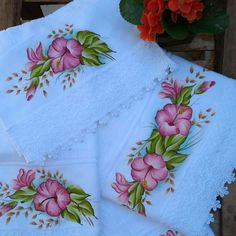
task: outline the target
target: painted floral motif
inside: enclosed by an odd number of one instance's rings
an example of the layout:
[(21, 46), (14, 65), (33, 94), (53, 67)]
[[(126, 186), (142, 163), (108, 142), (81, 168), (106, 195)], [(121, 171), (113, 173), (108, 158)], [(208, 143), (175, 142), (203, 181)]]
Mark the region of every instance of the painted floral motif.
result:
[[(189, 150), (200, 141), (200, 132), (195, 132), (195, 128), (202, 128), (204, 124), (210, 124), (210, 118), (214, 116), (215, 112), (210, 108), (202, 111), (194, 119), (194, 111), (191, 102), (194, 97), (202, 94), (215, 85), (215, 81), (204, 81), (204, 77), (201, 72), (195, 72), (191, 66), (190, 75), (185, 80), (185, 82), (171, 79), (167, 80), (162, 83), (162, 89), (159, 94), (161, 98), (167, 98), (171, 101), (161, 109), (156, 112), (154, 128), (153, 128), (149, 137), (143, 141), (137, 141), (135, 146), (131, 148), (132, 152), (128, 155), (129, 159), (131, 181), (129, 181), (120, 173), (116, 173), (116, 181), (112, 185), (113, 189), (119, 194), (118, 198), (122, 204), (143, 215), (146, 215), (145, 204), (152, 205), (150, 198), (151, 192), (157, 188), (159, 184), (168, 184), (166, 191), (168, 193), (174, 193), (174, 172), (179, 165), (185, 161), (190, 154)], [(176, 235), (173, 231), (169, 230), (164, 236), (171, 236)]]
[(28, 219), (31, 219), (29, 223), (33, 226), (36, 226), (40, 229), (52, 227), (58, 225), (62, 219), (68, 220), (80, 224), (84, 221), (88, 222), (91, 226), (93, 223), (92, 218), (95, 217), (93, 208), (89, 200), (90, 195), (85, 192), (80, 187), (73, 185), (69, 185), (65, 179), (63, 179), (63, 175), (59, 172), (53, 173), (44, 169), (31, 170), (20, 169), (17, 178), (12, 181), (12, 185), (11, 187), (7, 184), (0, 183), (0, 218), (5, 216), (7, 225), (11, 221), (13, 217), (23, 216)]
[(100, 36), (93, 32), (89, 31), (80, 31), (74, 32), (73, 25), (66, 24), (65, 29), (59, 29), (58, 31), (54, 31), (47, 37), (52, 40), (48, 45), (43, 45), (40, 41), (35, 48), (27, 48), (27, 55), (28, 61), (25, 66), (25, 69), (22, 69), (21, 73), (14, 73), (6, 78), (6, 81), (14, 82), (11, 88), (6, 91), (8, 93), (14, 93), (17, 95), (23, 92), (26, 94), (26, 98), (29, 102), (33, 98), (38, 90), (42, 90), (44, 96), (46, 97), (47, 93), (46, 89), (54, 79), (56, 82), (60, 82), (64, 90), (69, 87), (72, 87), (76, 81), (79, 73), (82, 66), (99, 66), (105, 63), (105, 58), (114, 59), (110, 54), (112, 51), (105, 42), (100, 39)]
[(166, 167), (166, 163), (164, 161), (162, 157), (154, 153), (152, 154), (148, 154), (143, 157), (144, 158), (138, 157), (137, 157), (132, 161), (131, 166), (131, 175), (133, 179), (134, 180), (139, 182), (145, 190), (151, 191), (157, 186), (158, 182), (163, 180), (167, 177), (168, 171)]

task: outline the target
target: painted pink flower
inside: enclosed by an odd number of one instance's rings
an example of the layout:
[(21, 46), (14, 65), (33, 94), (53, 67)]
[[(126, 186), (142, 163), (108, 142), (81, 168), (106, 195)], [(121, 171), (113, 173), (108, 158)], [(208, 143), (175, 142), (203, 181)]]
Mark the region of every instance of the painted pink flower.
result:
[(175, 80), (173, 81), (164, 81), (161, 86), (162, 86), (162, 89), (160, 93), (159, 94), (161, 98), (166, 98), (175, 99), (177, 96), (181, 91), (183, 87), (180, 82), (181, 81)]
[(25, 171), (24, 169), (20, 169), (16, 180), (15, 178), (12, 182), (12, 187), (14, 190), (18, 190), (24, 187), (28, 187), (31, 186), (32, 183), (35, 178), (35, 172), (33, 170)]
[(166, 167), (166, 163), (164, 161), (162, 157), (156, 154), (148, 154), (143, 157), (145, 158), (138, 157), (133, 160), (131, 164), (131, 169), (132, 167), (131, 174), (132, 178), (136, 181), (140, 182), (145, 189), (149, 191), (151, 191), (157, 186), (158, 182), (159, 181), (163, 180), (167, 177), (168, 171)]
[(41, 41), (36, 48), (34, 51), (32, 48), (28, 48), (27, 51), (27, 56), (29, 61), (26, 65), (27, 69), (31, 71), (32, 70), (34, 66), (36, 66), (38, 62), (43, 60), (42, 46)]
[(34, 197), (34, 205), (36, 210), (39, 211), (46, 212), (48, 215), (53, 216), (59, 216), (63, 210), (65, 210), (67, 206), (71, 201), (70, 196), (66, 189), (57, 181), (55, 180), (47, 179), (46, 182), (41, 183), (36, 190), (36, 193)]
[(192, 109), (191, 107), (187, 106), (171, 104), (166, 104), (163, 109), (157, 112), (155, 119), (159, 127), (159, 131), (162, 136), (170, 136), (180, 134), (184, 136), (187, 136), (191, 127)]
[(116, 182), (112, 184), (112, 188), (118, 193), (119, 193), (119, 199), (122, 203), (127, 204), (128, 204), (128, 191), (132, 184), (131, 184), (128, 182), (127, 181), (123, 175), (119, 173), (116, 173)]
[(0, 207), (0, 217), (3, 216), (3, 215), (13, 209), (8, 205), (4, 205)]
[(54, 40), (53, 41), (51, 45), (50, 45), (47, 53), (48, 57), (52, 60), (51, 65), (51, 67), (54, 73), (62, 72), (63, 71), (67, 69), (71, 69), (77, 67), (80, 63), (80, 59), (82, 51), (82, 47), (78, 41), (74, 39), (70, 39), (68, 40), (62, 37)]
[(166, 233), (166, 234), (160, 236), (176, 236), (176, 233), (174, 231), (170, 230), (169, 229)]
[(27, 88), (26, 97), (27, 101), (29, 101), (33, 98), (35, 94), (37, 89), (37, 85), (33, 84), (32, 83), (28, 89)]
[(205, 92), (217, 83), (214, 81), (205, 81), (199, 85), (195, 91), (195, 94), (201, 94)]

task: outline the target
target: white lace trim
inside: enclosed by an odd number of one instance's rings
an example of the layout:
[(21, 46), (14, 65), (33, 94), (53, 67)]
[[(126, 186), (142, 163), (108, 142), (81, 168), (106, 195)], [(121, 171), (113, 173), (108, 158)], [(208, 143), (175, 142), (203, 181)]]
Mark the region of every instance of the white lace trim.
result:
[(215, 195), (215, 200), (210, 207), (209, 211), (209, 215), (206, 223), (209, 225), (209, 224), (214, 222), (214, 216), (212, 212), (211, 214), (212, 210), (215, 211), (216, 211), (222, 207), (220, 201), (217, 199), (219, 196), (223, 198), (225, 196), (229, 194), (228, 188), (227, 184), (230, 184), (236, 181), (236, 177), (234, 173), (235, 168), (233, 166), (232, 170), (228, 176), (226, 176), (222, 182), (221, 187), (217, 192)]

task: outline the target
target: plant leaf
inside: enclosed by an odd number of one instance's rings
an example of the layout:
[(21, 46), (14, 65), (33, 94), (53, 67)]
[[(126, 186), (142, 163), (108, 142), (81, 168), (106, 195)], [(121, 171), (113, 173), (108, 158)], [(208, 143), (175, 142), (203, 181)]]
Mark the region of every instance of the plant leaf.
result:
[(172, 152), (177, 152), (179, 149), (181, 145), (182, 144), (184, 143), (187, 137), (185, 136), (183, 136), (179, 134), (179, 135), (172, 136), (168, 137), (165, 138), (165, 151), (167, 152), (174, 151)]
[(84, 65), (94, 66), (98, 66), (102, 64), (103, 64), (100, 60), (97, 53), (92, 49), (86, 48), (88, 49), (83, 49), (81, 59), (81, 64)]
[(120, 12), (123, 18), (130, 23), (136, 25), (140, 25), (140, 22), (143, 11), (144, 6), (143, 1), (144, 0), (121, 0), (120, 3)]
[(194, 33), (206, 33), (215, 34), (223, 32), (228, 26), (229, 24), (229, 18), (225, 12), (225, 11), (217, 7), (213, 4), (208, 2), (209, 1), (205, 1), (205, 7), (202, 18), (198, 21), (193, 22), (193, 23), (188, 25), (189, 30)]
[(50, 64), (51, 64), (50, 60), (48, 60), (35, 66), (31, 72), (30, 77), (30, 79), (35, 78), (36, 78), (42, 75), (47, 71), (50, 69)]
[(137, 208), (138, 213), (144, 215), (146, 215), (145, 206), (144, 207), (143, 203), (138, 203), (136, 208)]
[(80, 213), (78, 207), (75, 203), (71, 202), (67, 207), (61, 214), (62, 217), (70, 221), (81, 224)]
[(166, 162), (167, 169), (170, 170), (174, 169), (177, 165), (181, 164), (188, 156), (187, 154), (183, 154), (175, 153), (177, 154), (173, 156), (173, 158)]
[(89, 31), (81, 31), (77, 33), (76, 38), (80, 43), (83, 47), (84, 48), (88, 48), (93, 50), (94, 52), (98, 53), (102, 53), (104, 54), (112, 52), (112, 51), (105, 42), (101, 40), (99, 35), (93, 32)]
[(177, 96), (175, 100), (176, 101), (171, 101), (175, 104), (180, 105), (189, 105), (192, 95), (192, 91), (194, 87), (195, 86), (187, 86), (186, 88), (185, 86)]
[(34, 188), (31, 185), (30, 187), (26, 187), (22, 188), (21, 189), (16, 191), (15, 193), (8, 197), (14, 200), (20, 201), (22, 203), (29, 202), (27, 201), (32, 201), (34, 196), (36, 192)]
[(137, 204), (141, 202), (142, 200), (143, 195), (144, 193), (144, 189), (139, 182), (136, 182), (130, 187), (129, 192), (129, 202), (132, 208), (135, 208)]
[(79, 212), (83, 215), (94, 216), (94, 210), (92, 206), (89, 201), (85, 201), (87, 200), (83, 201), (78, 204), (78, 208)]
[(187, 38), (191, 35), (188, 29), (188, 25), (189, 23), (183, 17), (179, 16), (178, 17), (177, 21), (175, 24), (171, 19), (171, 12), (168, 10), (166, 10), (162, 15), (161, 19), (161, 23), (167, 33), (174, 39), (178, 40), (182, 40)]
[(70, 194), (70, 197), (72, 201), (78, 204), (82, 201), (86, 199), (86, 198), (90, 196), (89, 194), (85, 193), (85, 191), (81, 188), (77, 186), (73, 185), (69, 185), (71, 186), (68, 186), (67, 190)]

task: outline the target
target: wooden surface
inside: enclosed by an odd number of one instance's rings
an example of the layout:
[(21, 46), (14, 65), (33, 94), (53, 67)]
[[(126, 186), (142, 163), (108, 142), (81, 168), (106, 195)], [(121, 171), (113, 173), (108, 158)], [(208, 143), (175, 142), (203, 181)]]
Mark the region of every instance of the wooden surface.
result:
[(0, 17), (0, 30), (4, 29), (13, 25), (16, 25), (20, 23), (21, 9), (22, 4), (21, 0), (0, 0), (0, 10), (1, 8)]
[[(185, 58), (210, 69), (212, 69), (229, 76), (236, 78), (236, 4), (236, 0), (227, 0), (227, 4), (225, 0), (214, 0), (220, 6), (226, 8), (230, 16), (231, 25), (225, 34), (217, 35), (219, 36), (200, 35), (196, 36), (192, 42), (188, 44), (170, 47), (167, 49)], [(20, 21), (22, 15), (23, 21), (41, 17), (44, 16), (39, 4), (61, 4), (70, 2), (70, 0), (23, 0), (23, 8), (21, 13), (21, 0), (0, 0), (0, 25), (1, 29), (18, 24)], [(226, 197), (222, 201), (222, 210), (218, 210), (215, 214), (215, 223), (211, 224), (216, 236), (236, 236), (236, 184), (230, 185), (230, 195)]]

